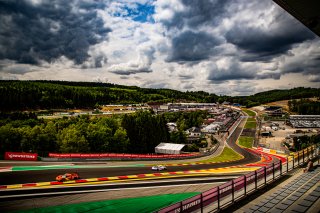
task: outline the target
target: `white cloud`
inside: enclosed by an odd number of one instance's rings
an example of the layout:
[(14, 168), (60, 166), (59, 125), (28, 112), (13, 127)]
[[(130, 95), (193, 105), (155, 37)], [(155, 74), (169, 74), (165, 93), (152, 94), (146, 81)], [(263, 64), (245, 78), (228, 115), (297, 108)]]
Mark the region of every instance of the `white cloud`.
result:
[[(289, 88), (296, 86), (304, 86), (319, 87), (320, 75), (319, 65), (320, 39), (310, 36), (304, 37), (303, 33), (308, 31), (297, 21), (281, 9), (270, 0), (244, 2), (240, 0), (228, 1), (204, 1), (200, 2), (172, 0), (121, 0), (100, 2), (90, 1), (74, 1), (72, 5), (72, 14), (87, 14), (88, 18), (96, 14), (95, 22), (101, 19), (104, 29), (110, 29), (106, 36), (100, 37), (98, 28), (87, 37), (88, 43), (92, 37), (98, 42), (90, 44), (86, 50), (87, 54), (81, 63), (75, 63), (74, 56), (58, 55), (52, 60), (39, 59), (39, 64), (18, 63), (0, 55), (0, 79), (34, 79), (88, 81), (106, 81), (119, 84), (158, 88), (170, 88), (184, 91), (189, 90), (201, 90), (218, 94), (239, 95), (250, 94), (268, 89)], [(145, 22), (136, 21), (130, 16), (128, 8), (137, 11), (137, 3), (142, 4), (154, 5), (153, 21)], [(48, 23), (48, 31), (52, 33), (58, 33), (62, 30), (64, 25), (63, 20), (47, 20), (43, 18), (43, 23)], [(3, 41), (1, 30), (8, 31), (8, 23), (12, 23), (12, 17), (7, 14), (2, 16), (0, 23), (0, 37)], [(33, 0), (32, 3), (35, 8), (42, 6), (42, 0)], [(88, 11), (84, 10), (85, 6), (80, 7), (81, 3), (96, 6), (88, 7)], [(4, 44), (0, 42), (0, 53), (7, 48)], [(34, 54), (34, 49), (25, 52)], [(86, 25), (86, 30), (90, 30), (90, 25)]]

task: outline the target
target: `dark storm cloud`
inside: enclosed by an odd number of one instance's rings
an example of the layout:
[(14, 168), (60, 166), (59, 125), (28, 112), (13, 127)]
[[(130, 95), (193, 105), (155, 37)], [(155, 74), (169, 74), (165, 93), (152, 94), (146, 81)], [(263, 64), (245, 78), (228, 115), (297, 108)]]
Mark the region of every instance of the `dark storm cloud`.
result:
[[(286, 64), (286, 66), (277, 67), (273, 70), (263, 70), (257, 65), (244, 62), (266, 62), (272, 64), (280, 61), (279, 56), (290, 58), (294, 57), (292, 51), (296, 49), (302, 43), (316, 41), (315, 35), (302, 24), (277, 5), (271, 1), (252, 1), (245, 3), (241, 1), (233, 0), (220, 1), (214, 0), (199, 1), (187, 0), (181, 0), (183, 7), (175, 10), (171, 10), (175, 12), (170, 19), (162, 18), (158, 20), (166, 27), (168, 37), (171, 42), (171, 49), (167, 50), (166, 62), (176, 62), (185, 64), (191, 66), (199, 62), (217, 59), (232, 56), (237, 63), (230, 62), (226, 67), (210, 69), (210, 73), (208, 79), (214, 82), (222, 82), (227, 80), (248, 79), (273, 79), (278, 80), (285, 73), (299, 72), (305, 75), (319, 75), (317, 60), (310, 58), (304, 58), (305, 61), (299, 61), (290, 63), (282, 61), (280, 64)], [(215, 29), (211, 35), (202, 31), (205, 29)], [(166, 7), (171, 8), (166, 5), (161, 8), (165, 11)], [(249, 70), (247, 64), (251, 64)], [(315, 76), (311, 80), (316, 81)], [(240, 18), (234, 19), (235, 16)]]
[(128, 67), (121, 69), (122, 68), (118, 68), (114, 70), (111, 70), (109, 71), (115, 74), (122, 75), (130, 75), (140, 73), (149, 73), (153, 71), (148, 67)]
[(228, 67), (219, 68), (215, 66), (213, 66), (210, 70), (210, 71), (209, 75), (207, 79), (218, 83), (218, 82), (222, 82), (228, 80), (247, 79), (254, 79), (255, 77), (252, 72), (249, 71), (241, 68), (240, 64), (232, 61)]
[(261, 70), (257, 70), (257, 67), (253, 66), (246, 66), (248, 67), (243, 66), (241, 62), (237, 61), (236, 57), (229, 60), (229, 61), (226, 65), (222, 67), (218, 67), (214, 64), (213, 63), (208, 66), (208, 68), (209, 74), (207, 79), (213, 82), (217, 83), (226, 81), (231, 80), (245, 79), (249, 80), (258, 79), (280, 79), (281, 75), (279, 71), (266, 70), (262, 71)]
[[(6, 59), (13, 60), (19, 63), (34, 64), (39, 64), (39, 60), (43, 60), (48, 62), (52, 62), (59, 57), (64, 56), (71, 60), (76, 64), (81, 64), (89, 57), (88, 52), (89, 46), (96, 44), (106, 39), (110, 29), (104, 27), (103, 21), (97, 16), (96, 9), (105, 7), (100, 1), (95, 1), (91, 3), (87, 2), (59, 1), (43, 1), (43, 3), (33, 5), (30, 1), (17, 0), (13, 1), (0, 1), (0, 59)], [(97, 59), (96, 67), (102, 66)]]
[(221, 43), (217, 38), (204, 32), (197, 32), (187, 31), (182, 33), (176, 37), (172, 39), (172, 48), (170, 53), (167, 59), (168, 62), (181, 62), (179, 63), (188, 62), (194, 62), (206, 59), (208, 59), (213, 52), (215, 47)]
[[(313, 57), (309, 55), (310, 56), (302, 56), (288, 63), (282, 68), (282, 72), (285, 73), (302, 73), (306, 75), (313, 75), (320, 76), (320, 68), (319, 70), (320, 65), (320, 61), (318, 56), (315, 56)], [(320, 52), (315, 52), (315, 54), (320, 54)]]
[(285, 54), (295, 45), (311, 39), (315, 38), (314, 34), (309, 30), (301, 24), (294, 20), (286, 14), (279, 15), (275, 15), (275, 19), (273, 23), (268, 29), (264, 29), (257, 27), (251, 27), (247, 25), (237, 26), (233, 27), (230, 31), (227, 32), (225, 37), (228, 42), (233, 44), (246, 52), (241, 57), (241, 61), (247, 62), (248, 61), (268, 61), (280, 55)]
[(209, 25), (218, 24), (220, 19), (221, 14), (225, 13), (225, 6), (230, 2), (226, 0), (220, 1), (222, 0), (202, 0), (198, 1), (190, 0), (181, 0), (182, 3), (186, 9), (175, 13), (172, 19), (163, 21), (163, 24), (168, 28), (177, 28), (181, 29), (185, 26), (192, 28), (207, 24)]

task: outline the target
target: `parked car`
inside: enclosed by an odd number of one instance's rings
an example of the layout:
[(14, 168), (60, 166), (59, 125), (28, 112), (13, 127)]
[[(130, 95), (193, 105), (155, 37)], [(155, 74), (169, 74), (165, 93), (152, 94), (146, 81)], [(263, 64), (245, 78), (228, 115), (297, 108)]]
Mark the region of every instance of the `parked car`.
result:
[(58, 175), (56, 178), (56, 181), (62, 182), (71, 180), (75, 180), (80, 179), (80, 177), (78, 173), (74, 172), (72, 173), (66, 173), (62, 175)]
[(154, 165), (156, 166), (152, 166), (152, 170), (160, 171), (168, 169), (165, 167), (167, 166), (161, 165)]

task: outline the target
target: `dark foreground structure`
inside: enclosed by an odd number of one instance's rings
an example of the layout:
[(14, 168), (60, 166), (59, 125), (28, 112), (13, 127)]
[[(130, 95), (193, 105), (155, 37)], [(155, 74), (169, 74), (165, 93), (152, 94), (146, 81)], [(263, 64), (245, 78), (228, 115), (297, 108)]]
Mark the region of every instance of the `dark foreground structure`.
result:
[(274, 0), (274, 1), (289, 13), (301, 22), (312, 31), (319, 36), (320, 36), (320, 14), (319, 10), (320, 6), (320, 1), (318, 0), (309, 0), (305, 1), (301, 0)]

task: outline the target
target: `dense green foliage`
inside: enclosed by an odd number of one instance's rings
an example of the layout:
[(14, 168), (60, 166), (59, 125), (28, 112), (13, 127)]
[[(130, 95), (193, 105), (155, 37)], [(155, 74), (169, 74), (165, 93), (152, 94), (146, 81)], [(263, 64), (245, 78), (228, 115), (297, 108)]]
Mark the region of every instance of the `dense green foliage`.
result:
[(244, 106), (249, 107), (255, 106), (259, 105), (276, 101), (292, 99), (308, 98), (315, 97), (320, 97), (320, 89), (312, 88), (308, 88), (298, 87), (300, 88), (295, 88), (287, 90), (274, 90), (263, 92), (248, 96), (231, 97), (225, 96), (219, 98), (219, 102), (222, 101), (228, 101), (232, 103), (238, 103)]
[(216, 102), (216, 95), (203, 92), (183, 92), (167, 89), (153, 89), (141, 88), (133, 86), (124, 86), (105, 83), (81, 82), (46, 81), (0, 81), (0, 110), (8, 110), (41, 109), (48, 109), (83, 108), (93, 108), (98, 105), (111, 104), (126, 104), (155, 102), (164, 103), (171, 102), (177, 100), (204, 102)]
[(124, 115), (122, 121), (122, 125), (126, 131), (130, 141), (128, 149), (132, 153), (149, 153), (154, 152), (154, 149), (159, 143), (168, 141), (169, 135), (165, 120), (162, 115), (154, 116), (149, 112), (139, 112), (134, 114), (128, 115)]
[(122, 118), (116, 117), (101, 118), (85, 116), (48, 120), (31, 119), (15, 120), (10, 118), (2, 119), (0, 123), (0, 153), (7, 151), (13, 151), (36, 152), (43, 156), (47, 155), (48, 152), (75, 153), (85, 153), (89, 152), (96, 153), (106, 152), (125, 153), (153, 153), (155, 146), (162, 142), (167, 142), (169, 135), (164, 117), (161, 115), (154, 116), (149, 112), (139, 112), (132, 115), (126, 115)]
[(233, 103), (237, 103), (249, 107), (275, 101), (281, 100), (314, 97), (320, 97), (320, 89), (308, 88), (296, 88), (288, 90), (275, 90), (258, 93), (254, 95), (233, 97), (227, 96), (219, 96), (201, 91), (194, 92), (190, 91), (184, 92), (168, 89), (159, 89), (141, 88), (134, 86), (125, 86), (106, 83), (84, 82), (45, 81), (2, 81), (0, 83), (0, 110), (9, 110), (7, 111), (30, 109), (55, 109), (78, 108), (93, 108), (100, 105), (111, 104), (157, 103), (164, 103), (181, 101), (190, 102), (220, 102), (227, 101)]
[[(155, 146), (162, 142), (186, 143), (186, 136), (183, 130), (193, 126), (199, 126), (207, 113), (202, 111), (190, 112), (182, 112), (154, 115), (148, 111), (138, 111), (137, 113), (111, 117), (91, 117), (85, 115), (74, 117), (48, 120), (36, 118), (33, 113), (0, 113), (0, 154), (9, 151), (38, 152), (41, 156), (45, 156), (50, 152), (73, 153), (99, 153), (104, 152), (127, 153), (153, 153)], [(177, 132), (172, 132), (170, 135), (166, 124), (168, 121), (173, 122), (179, 121), (181, 130)], [(202, 144), (196, 144), (197, 148)]]
[(2, 119), (0, 130), (0, 152), (9, 151), (13, 151), (36, 152), (43, 156), (50, 152), (122, 152), (126, 151), (129, 141), (125, 130), (120, 125), (118, 118), (93, 118), (91, 119), (87, 116), (82, 116), (80, 117), (67, 118), (51, 120), (25, 119), (27, 120), (15, 120), (7, 119), (4, 123)]
[[(192, 102), (218, 102), (228, 101), (232, 103), (239, 103), (248, 107), (273, 101), (288, 99), (319, 97), (320, 89), (304, 88), (297, 88), (289, 90), (275, 90), (256, 94), (251, 96), (241, 97), (218, 96), (204, 92), (183, 92), (167, 89), (150, 89), (131, 86), (124, 86), (104, 83), (49, 81), (0, 81), (0, 155), (5, 151), (27, 151), (37, 152), (43, 157), (49, 152), (87, 152), (148, 153), (154, 152), (154, 147), (162, 142), (186, 143), (187, 139), (185, 130), (192, 127), (199, 127), (207, 116), (207, 111), (165, 113), (161, 115), (154, 115), (150, 112), (140, 112), (122, 117), (100, 118), (84, 116), (50, 120), (37, 119), (36, 114), (32, 113), (3, 113), (7, 111), (46, 109), (50, 110), (56, 109), (79, 108), (95, 108), (100, 105), (107, 104), (162, 103), (181, 101)], [(290, 109), (300, 114), (319, 114), (319, 103), (306, 100), (288, 102)], [(166, 124), (168, 122), (176, 122), (179, 130), (169, 134)], [(194, 144), (194, 148), (203, 147), (199, 140), (199, 144)], [(251, 122), (253, 126), (256, 122)]]
[(303, 99), (299, 100), (293, 100), (288, 102), (289, 108), (289, 109), (291, 112), (295, 112), (302, 115), (320, 115), (320, 101), (314, 101), (307, 99)]
[(312, 145), (313, 144), (319, 144), (320, 142), (320, 135), (318, 134), (319, 135), (315, 135), (309, 136), (307, 135), (296, 137), (293, 138), (294, 146), (294, 147), (289, 150), (293, 151), (298, 151), (306, 148)]

